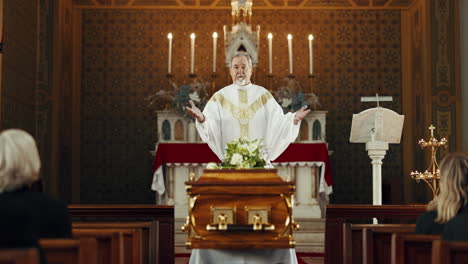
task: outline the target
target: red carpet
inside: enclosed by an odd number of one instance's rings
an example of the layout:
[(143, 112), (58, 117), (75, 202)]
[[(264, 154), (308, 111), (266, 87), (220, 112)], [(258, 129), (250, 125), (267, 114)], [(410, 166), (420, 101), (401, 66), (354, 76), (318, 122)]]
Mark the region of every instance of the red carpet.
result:
[[(302, 253), (298, 252), (297, 254), (296, 252), (298, 263), (299, 264), (308, 264), (308, 262), (304, 259), (317, 258), (322, 258), (324, 257), (324, 253)], [(175, 256), (176, 260), (175, 262), (176, 264), (181, 263), (186, 263), (188, 264), (188, 260), (190, 259), (190, 254), (176, 254)]]

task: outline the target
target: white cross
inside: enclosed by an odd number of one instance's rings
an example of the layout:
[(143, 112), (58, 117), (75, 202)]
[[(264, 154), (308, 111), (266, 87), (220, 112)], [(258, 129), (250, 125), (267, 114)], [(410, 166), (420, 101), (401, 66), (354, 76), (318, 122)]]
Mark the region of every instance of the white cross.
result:
[(381, 107), (379, 105), (379, 102), (388, 101), (393, 101), (392, 96), (380, 96), (380, 98), (377, 92), (375, 97), (361, 97), (361, 102), (377, 102), (377, 107)]
[(437, 128), (432, 125), (432, 124), (428, 127), (429, 129), (430, 131), (431, 129), (431, 137), (434, 137), (434, 129)]

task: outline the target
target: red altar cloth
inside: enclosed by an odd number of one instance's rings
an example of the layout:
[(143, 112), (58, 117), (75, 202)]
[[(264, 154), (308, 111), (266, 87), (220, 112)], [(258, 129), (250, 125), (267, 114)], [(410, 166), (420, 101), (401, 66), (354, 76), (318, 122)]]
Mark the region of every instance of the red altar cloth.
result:
[[(157, 170), (163, 163), (205, 163), (214, 162), (219, 163), (221, 162), (215, 154), (214, 154), (206, 143), (160, 143), (158, 145), (153, 166), (153, 172)], [(324, 162), (325, 166), (325, 180), (328, 186), (332, 185), (333, 182), (327, 147), (326, 143), (293, 143), (275, 160), (271, 163), (280, 162)]]

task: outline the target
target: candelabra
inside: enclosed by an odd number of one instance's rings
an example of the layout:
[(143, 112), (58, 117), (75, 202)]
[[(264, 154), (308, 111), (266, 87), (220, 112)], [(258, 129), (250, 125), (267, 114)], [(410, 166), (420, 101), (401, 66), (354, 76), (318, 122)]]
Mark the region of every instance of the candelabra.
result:
[(429, 128), (431, 135), (427, 143), (424, 139), (420, 139), (418, 143), (422, 149), (429, 147), (431, 148), (431, 160), (429, 168), (423, 172), (415, 171), (410, 173), (411, 178), (415, 180), (419, 183), (422, 179), (430, 188), (433, 194), (433, 198), (436, 198), (439, 191), (439, 184), (440, 176), (437, 162), (436, 157), (437, 150), (441, 147), (447, 147), (447, 138), (442, 138), (439, 142), (434, 136), (434, 130), (435, 128), (432, 124)]

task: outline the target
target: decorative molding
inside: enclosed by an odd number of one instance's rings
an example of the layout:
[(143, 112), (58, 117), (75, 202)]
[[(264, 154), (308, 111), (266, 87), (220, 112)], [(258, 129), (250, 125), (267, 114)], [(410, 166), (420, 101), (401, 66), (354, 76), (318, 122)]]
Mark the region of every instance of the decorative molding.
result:
[[(408, 9), (416, 0), (299, 0), (293, 1), (289, 0), (253, 0), (253, 10), (268, 9), (356, 9)], [(230, 0), (73, 0), (75, 8), (92, 9), (231, 9), (231, 5)]]
[[(461, 123), (457, 121), (457, 105), (460, 104), (457, 97), (460, 89), (459, 85), (456, 85), (455, 76), (456, 71), (455, 64), (455, 53), (454, 49), (455, 45), (456, 34), (455, 30), (454, 9), (459, 7), (454, 5), (454, 2), (449, 0), (437, 0), (431, 2), (431, 9), (432, 15), (431, 26), (433, 29), (431, 33), (432, 52), (431, 56), (432, 60), (432, 82), (430, 94), (432, 95), (431, 101), (432, 105), (432, 123), (438, 124), (439, 135), (446, 136), (449, 141), (448, 152), (457, 151), (457, 146), (461, 146), (460, 137), (458, 131), (461, 131)], [(447, 135), (442, 134), (444, 131)]]

